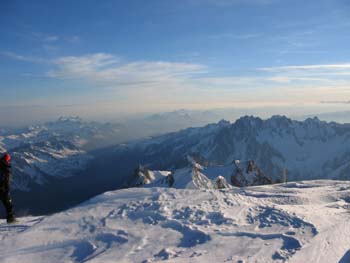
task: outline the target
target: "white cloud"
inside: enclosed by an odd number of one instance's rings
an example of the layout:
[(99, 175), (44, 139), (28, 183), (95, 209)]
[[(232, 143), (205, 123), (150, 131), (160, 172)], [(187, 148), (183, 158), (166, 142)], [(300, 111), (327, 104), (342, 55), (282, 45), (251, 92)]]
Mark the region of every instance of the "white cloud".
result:
[[(172, 107), (205, 107), (205, 105), (214, 105), (218, 107), (222, 105), (269, 105), (297, 103), (316, 103), (327, 98), (337, 100), (349, 94), (346, 80), (328, 78), (320, 75), (320, 71), (329, 71), (349, 68), (347, 64), (312, 65), (265, 68), (257, 69), (265, 74), (242, 76), (210, 76), (207, 67), (199, 64), (156, 61), (140, 61), (126, 62), (113, 55), (104, 53), (97, 53), (88, 55), (63, 57), (53, 60), (54, 69), (50, 71), (49, 76), (56, 78), (81, 80), (90, 83), (94, 83), (96, 87), (104, 87), (104, 92), (123, 97), (125, 102), (118, 102), (119, 106), (123, 104), (126, 110), (132, 104), (134, 109), (141, 109), (157, 108), (162, 109)], [(318, 72), (315, 77), (313, 71)]]
[(91, 81), (109, 86), (114, 85), (120, 88), (122, 86), (135, 86), (140, 85), (143, 87), (151, 85), (156, 86), (164, 86), (176, 82), (190, 78), (194, 74), (202, 73), (205, 67), (197, 64), (154, 61), (146, 61), (124, 62), (112, 55), (104, 53), (97, 53), (84, 56), (76, 56), (62, 57), (54, 60), (53, 63), (56, 69), (49, 71), (49, 76), (57, 78), (68, 79), (77, 79)]
[(49, 62), (47, 60), (40, 57), (26, 56), (18, 54), (13, 52), (7, 51), (2, 51), (4, 52), (0, 52), (1, 55), (6, 56), (10, 58), (15, 60), (28, 62), (37, 63), (45, 63)]
[(282, 83), (286, 83), (294, 81), (300, 81), (305, 83), (309, 82), (320, 83), (326, 83), (333, 86), (342, 85), (349, 83), (350, 71), (350, 63), (342, 63), (338, 64), (322, 64), (289, 66), (271, 67), (259, 68), (259, 70), (264, 72), (270, 75), (269, 80)]
[(281, 83), (289, 83), (294, 81), (311, 82), (329, 82), (332, 80), (325, 78), (320, 78), (302, 77), (284, 76), (276, 76), (272, 77), (268, 77), (267, 80), (274, 82)]
[[(45, 62), (48, 68), (46, 75), (52, 78), (61, 79), (67, 82), (73, 80), (81, 82), (80, 89), (86, 88), (88, 92), (83, 92), (80, 99), (102, 100), (107, 98), (118, 102), (118, 109), (146, 111), (152, 109), (157, 110), (198, 107), (214, 107), (241, 105), (247, 106), (304, 103), (317, 103), (328, 100), (334, 101), (346, 99), (350, 97), (349, 81), (350, 71), (350, 63), (274, 67), (257, 69), (256, 74), (244, 75), (232, 75), (222, 76), (215, 74), (204, 65), (192, 63), (185, 63), (161, 61), (125, 61), (114, 55), (105, 53), (97, 53), (81, 56), (66, 56), (48, 60), (40, 58), (24, 56), (10, 52), (1, 53), (16, 60), (37, 63)], [(342, 78), (336, 77), (336, 74), (342, 74), (349, 73)]]
[[(126, 62), (110, 54), (100, 53), (81, 56), (77, 56), (61, 57), (52, 61), (54, 67), (49, 73), (50, 77), (66, 80), (79, 80), (93, 85), (88, 86), (95, 86), (100, 96), (105, 96), (117, 98), (123, 97), (123, 101), (118, 101), (118, 107), (126, 109), (131, 108), (134, 110), (138, 109), (143, 111), (152, 109), (157, 110), (169, 109), (181, 107), (206, 107), (206, 105), (214, 105), (218, 107), (221, 105), (237, 104), (240, 100), (246, 100), (253, 97), (253, 100), (257, 100), (253, 90), (247, 91), (247, 88), (253, 88), (261, 86), (261, 79), (253, 77), (212, 77), (208, 76), (207, 67), (199, 64), (158, 61), (138, 61)], [(236, 92), (238, 88), (241, 92)]]
[(272, 72), (281, 71), (300, 70), (339, 70), (350, 69), (350, 63), (343, 63), (341, 64), (324, 64), (308, 65), (290, 66), (270, 67), (260, 68), (260, 70)]

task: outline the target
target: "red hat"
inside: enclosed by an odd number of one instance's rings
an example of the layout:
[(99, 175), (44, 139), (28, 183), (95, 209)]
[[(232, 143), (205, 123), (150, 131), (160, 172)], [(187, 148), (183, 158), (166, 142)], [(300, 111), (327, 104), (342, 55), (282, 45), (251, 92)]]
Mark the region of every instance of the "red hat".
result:
[(11, 158), (10, 154), (6, 153), (3, 158), (4, 158), (4, 159), (8, 164), (11, 160)]

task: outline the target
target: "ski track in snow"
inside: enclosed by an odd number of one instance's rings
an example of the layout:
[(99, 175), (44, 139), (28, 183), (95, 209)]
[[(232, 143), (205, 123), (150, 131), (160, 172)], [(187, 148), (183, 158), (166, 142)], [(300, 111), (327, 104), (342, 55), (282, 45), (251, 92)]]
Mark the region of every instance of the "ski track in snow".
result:
[(20, 223), (8, 226), (3, 219), (0, 224), (0, 262), (54, 262), (139, 262), (145, 263), (166, 261), (167, 262), (323, 262), (348, 263), (350, 258), (350, 182), (318, 180), (267, 186), (261, 186), (220, 190), (199, 190), (156, 188), (134, 188), (105, 193), (69, 210), (49, 216), (20, 218)]

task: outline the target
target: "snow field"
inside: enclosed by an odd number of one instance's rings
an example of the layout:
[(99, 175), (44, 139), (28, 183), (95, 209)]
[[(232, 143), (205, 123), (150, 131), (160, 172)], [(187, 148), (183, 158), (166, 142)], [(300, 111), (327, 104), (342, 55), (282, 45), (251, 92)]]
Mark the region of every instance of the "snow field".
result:
[(348, 262), (350, 243), (350, 182), (320, 180), (314, 181), (221, 190), (211, 190), (160, 188), (135, 188), (108, 192), (69, 210), (49, 216), (21, 218), (19, 224), (7, 226), (3, 220), (0, 225), (0, 262), (126, 262), (226, 262)]

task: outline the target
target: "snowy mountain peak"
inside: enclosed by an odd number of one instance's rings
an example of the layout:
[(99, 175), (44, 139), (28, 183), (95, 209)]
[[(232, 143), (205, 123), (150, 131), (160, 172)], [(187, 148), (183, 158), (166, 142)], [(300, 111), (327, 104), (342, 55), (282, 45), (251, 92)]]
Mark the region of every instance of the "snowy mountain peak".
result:
[(325, 126), (330, 126), (333, 124), (328, 124), (327, 122), (323, 121), (321, 121), (318, 117), (314, 117), (312, 118), (308, 118), (303, 122), (305, 126), (312, 129), (312, 128), (317, 127), (323, 128)]
[(241, 187), (257, 185), (263, 185), (272, 184), (273, 180), (263, 172), (260, 168), (255, 162), (254, 160), (245, 161), (243, 162), (235, 159), (234, 163), (235, 167), (235, 171), (232, 176), (231, 178), (231, 182), (233, 186)]
[(219, 121), (218, 124), (218, 125), (222, 127), (227, 126), (231, 124), (230, 122), (224, 119), (223, 119)]
[(62, 116), (58, 118), (57, 122), (70, 122), (77, 123), (75, 122), (82, 123), (84, 122), (83, 119), (77, 116)]
[(197, 162), (195, 160), (192, 156), (188, 155), (187, 154), (187, 159), (190, 165), (190, 167), (191, 167), (195, 168), (199, 170), (203, 170), (203, 166), (201, 165)]
[(281, 128), (288, 129), (292, 124), (293, 123), (291, 119), (290, 119), (285, 116), (278, 115), (274, 115), (269, 119), (266, 120), (266, 125), (276, 128)]
[(186, 167), (170, 171), (162, 171), (150, 170), (141, 165), (135, 170), (129, 186), (167, 187), (171, 187), (183, 189), (185, 188), (196, 189), (215, 189), (232, 188), (232, 186), (243, 187), (247, 186), (271, 184), (273, 183), (272, 179), (263, 173), (256, 163), (252, 160), (248, 161), (243, 161), (235, 160), (234, 165), (220, 166), (203, 166), (197, 163), (191, 156), (187, 156), (187, 159), (190, 165)]
[(262, 125), (263, 121), (262, 119), (258, 117), (250, 116), (247, 115), (242, 117), (237, 120), (236, 120), (235, 124), (238, 126), (242, 125), (245, 126), (249, 126), (258, 127)]

